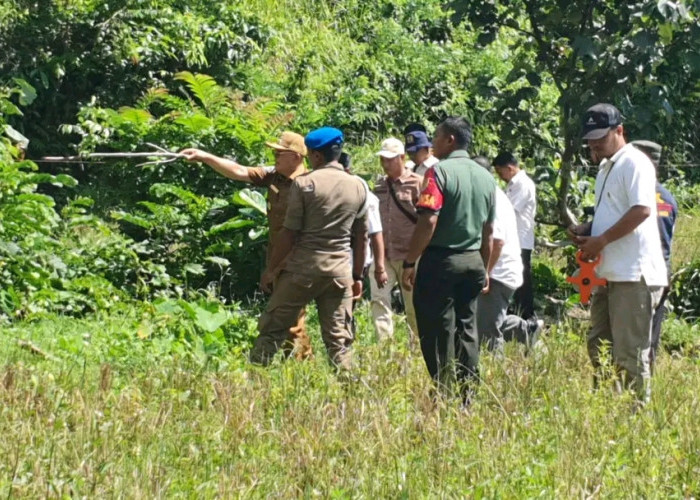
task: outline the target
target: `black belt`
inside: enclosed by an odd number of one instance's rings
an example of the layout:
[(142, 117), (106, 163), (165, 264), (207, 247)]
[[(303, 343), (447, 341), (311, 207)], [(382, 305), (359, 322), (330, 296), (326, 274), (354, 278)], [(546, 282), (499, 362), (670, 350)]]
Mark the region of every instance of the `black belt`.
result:
[(467, 253), (472, 252), (479, 252), (481, 249), (456, 249), (448, 247), (433, 246), (429, 246), (426, 248), (426, 252), (430, 251), (433, 252), (447, 254)]

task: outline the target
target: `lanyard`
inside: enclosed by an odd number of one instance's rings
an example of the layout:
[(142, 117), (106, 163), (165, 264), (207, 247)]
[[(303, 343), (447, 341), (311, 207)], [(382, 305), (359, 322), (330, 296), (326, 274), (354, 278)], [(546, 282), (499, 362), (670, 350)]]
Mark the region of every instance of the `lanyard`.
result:
[[(614, 168), (615, 162), (611, 162), (613, 164), (611, 164), (607, 173), (604, 179), (603, 186), (602, 184), (601, 192), (600, 196), (597, 201), (594, 210), (594, 214), (598, 208), (602, 200), (605, 193), (605, 189), (608, 179), (613, 168)], [(610, 160), (606, 161), (610, 162)]]

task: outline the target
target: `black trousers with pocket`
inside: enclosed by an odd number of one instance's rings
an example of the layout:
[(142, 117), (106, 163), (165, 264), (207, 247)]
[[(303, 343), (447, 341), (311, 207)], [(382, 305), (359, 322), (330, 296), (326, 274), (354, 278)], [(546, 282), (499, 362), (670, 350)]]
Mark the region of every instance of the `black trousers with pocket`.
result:
[(456, 380), (460, 388), (469, 386), (472, 381), (478, 380), (479, 344), (476, 320), (476, 301), (484, 285), (486, 275), (482, 259), (479, 251), (457, 251), (449, 249), (429, 247), (422, 256), (418, 267), (413, 298), (415, 309), (421, 350), (429, 373), (440, 386), (449, 387)]
[(532, 249), (521, 249), (521, 257), (523, 265), (523, 283), (521, 287), (517, 289), (514, 295), (515, 314), (526, 320), (534, 317), (534, 293), (531, 266)]

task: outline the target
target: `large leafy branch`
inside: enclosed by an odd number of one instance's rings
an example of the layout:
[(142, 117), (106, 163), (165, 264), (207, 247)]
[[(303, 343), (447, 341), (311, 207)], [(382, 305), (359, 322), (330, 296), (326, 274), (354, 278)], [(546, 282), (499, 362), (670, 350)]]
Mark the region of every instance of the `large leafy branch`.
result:
[[(667, 62), (668, 54), (678, 52), (678, 45), (696, 45), (699, 34), (697, 13), (683, 2), (653, 1), (628, 2), (624, 1), (601, 2), (594, 0), (565, 1), (555, 0), (525, 1), (511, 2), (493, 0), (477, 4), (460, 1), (454, 2), (455, 21), (468, 20), (482, 32), (478, 40), (485, 45), (491, 43), (507, 30), (518, 37), (516, 44), (521, 50), (513, 53), (522, 55), (518, 65), (527, 67), (529, 74), (541, 75), (536, 78), (528, 78), (535, 90), (541, 85), (542, 75), (549, 77), (559, 92), (559, 118), (561, 167), (559, 171), (558, 201), (559, 215), (564, 224), (572, 223), (575, 218), (568, 201), (572, 171), (581, 151), (579, 116), (588, 106), (598, 101), (612, 101), (619, 105), (637, 129), (653, 135), (655, 131), (643, 126), (661, 114), (672, 114), (671, 93), (660, 78), (658, 69)], [(652, 86), (658, 90), (645, 100), (638, 89)], [(685, 75), (689, 82), (693, 78), (693, 73)], [(536, 96), (539, 92), (533, 91), (529, 95)]]

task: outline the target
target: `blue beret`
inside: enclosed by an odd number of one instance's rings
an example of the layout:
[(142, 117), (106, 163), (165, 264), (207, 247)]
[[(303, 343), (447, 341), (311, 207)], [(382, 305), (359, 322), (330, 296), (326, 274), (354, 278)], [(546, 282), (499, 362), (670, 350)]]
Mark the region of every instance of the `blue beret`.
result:
[(309, 150), (318, 150), (333, 145), (342, 144), (344, 140), (343, 133), (338, 129), (331, 127), (323, 127), (310, 132), (305, 138), (305, 144)]

